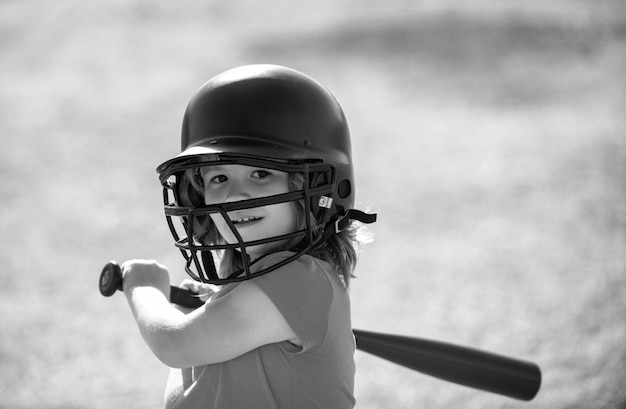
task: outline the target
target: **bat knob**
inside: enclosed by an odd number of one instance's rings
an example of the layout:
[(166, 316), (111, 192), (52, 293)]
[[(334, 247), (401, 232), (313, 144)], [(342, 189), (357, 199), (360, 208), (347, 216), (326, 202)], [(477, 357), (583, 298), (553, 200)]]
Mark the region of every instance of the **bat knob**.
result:
[(99, 281), (99, 287), (100, 293), (104, 296), (109, 297), (113, 295), (117, 290), (122, 290), (122, 275), (120, 266), (113, 260), (105, 265), (101, 273)]

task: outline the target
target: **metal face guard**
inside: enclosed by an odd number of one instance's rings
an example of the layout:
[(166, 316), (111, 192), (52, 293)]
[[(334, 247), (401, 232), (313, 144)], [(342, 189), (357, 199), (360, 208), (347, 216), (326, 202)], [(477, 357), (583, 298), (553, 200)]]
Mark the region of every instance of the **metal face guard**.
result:
[[(185, 270), (194, 280), (220, 285), (249, 279), (272, 271), (292, 261), (312, 248), (322, 240), (324, 229), (330, 219), (330, 206), (334, 189), (334, 169), (331, 164), (317, 163), (287, 164), (283, 162), (245, 158), (225, 158), (221, 155), (211, 155), (202, 160), (187, 158), (166, 165), (167, 171), (161, 174), (165, 214), (168, 226), (175, 240), (175, 245), (181, 252), (186, 261)], [(186, 170), (215, 165), (238, 164), (303, 174), (305, 182), (302, 189), (281, 194), (233, 202), (205, 205), (194, 204), (185, 190), (184, 175)], [(245, 242), (227, 212), (271, 205), (286, 202), (301, 202), (304, 206), (304, 215), (313, 214), (315, 218), (305, 217), (304, 228), (288, 234)], [(293, 251), (294, 255), (276, 264), (252, 273), (251, 266), (263, 258), (251, 261), (247, 249), (257, 245), (284, 241), (297, 242), (295, 247), (280, 249)], [(220, 215), (236, 239), (236, 243), (229, 244), (221, 240), (200, 240), (210, 221), (210, 216)], [(225, 277), (219, 274), (216, 264), (225, 250), (232, 250), (235, 255), (241, 257), (241, 269), (232, 273)]]

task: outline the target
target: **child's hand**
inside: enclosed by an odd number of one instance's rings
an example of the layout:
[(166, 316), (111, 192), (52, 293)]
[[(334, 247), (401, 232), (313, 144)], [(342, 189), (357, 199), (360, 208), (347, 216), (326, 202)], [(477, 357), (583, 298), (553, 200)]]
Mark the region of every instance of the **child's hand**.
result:
[(197, 294), (199, 299), (203, 301), (207, 301), (211, 296), (217, 292), (212, 285), (196, 281), (189, 279), (184, 279), (180, 285), (180, 287), (191, 291)]
[(128, 293), (132, 288), (142, 286), (149, 286), (157, 288), (165, 294), (169, 300), (170, 287), (168, 270), (165, 266), (153, 260), (131, 260), (124, 262), (121, 266), (124, 292)]

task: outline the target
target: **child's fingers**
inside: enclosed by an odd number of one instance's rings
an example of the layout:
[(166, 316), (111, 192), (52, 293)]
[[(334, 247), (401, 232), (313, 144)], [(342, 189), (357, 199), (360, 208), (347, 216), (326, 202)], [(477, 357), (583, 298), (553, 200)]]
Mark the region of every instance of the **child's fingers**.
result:
[(180, 287), (196, 293), (202, 301), (208, 300), (215, 292), (210, 285), (203, 283), (198, 282), (190, 279), (184, 279), (180, 285)]
[(196, 287), (197, 282), (194, 281), (189, 279), (184, 279), (179, 286), (181, 288), (189, 290), (193, 292), (198, 292), (196, 291), (197, 285)]

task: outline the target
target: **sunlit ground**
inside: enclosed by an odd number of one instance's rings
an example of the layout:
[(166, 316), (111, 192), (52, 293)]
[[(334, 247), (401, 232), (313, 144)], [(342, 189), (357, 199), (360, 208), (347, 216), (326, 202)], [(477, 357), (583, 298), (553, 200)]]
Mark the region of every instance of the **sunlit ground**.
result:
[(158, 5), (142, 0), (97, 2), (0, 1), (0, 170), (1, 174), (0, 251), (0, 408), (154, 408), (160, 405), (167, 369), (153, 357), (139, 336), (122, 296), (104, 300), (97, 291), (97, 276), (108, 259), (156, 258), (170, 266), (174, 284), (182, 279), (182, 260), (166, 230), (155, 166), (178, 152), (180, 120), (189, 96), (208, 78), (232, 66), (256, 62), (282, 63), (312, 75), (330, 88), (344, 107), (352, 131), (359, 206), (379, 212), (379, 222), (371, 228), (377, 240), (364, 248), (352, 289), (354, 328), (439, 339), (535, 361), (543, 368), (544, 382), (537, 399), (526, 403), (440, 381), (357, 351), (357, 408), (622, 408), (626, 403), (626, 210), (626, 90), (626, 9), (621, 1), (480, 1), (464, 6), (452, 1), (345, 2), (323, 1), (306, 6), (276, 1), (238, 1), (214, 3), (186, 0)]

